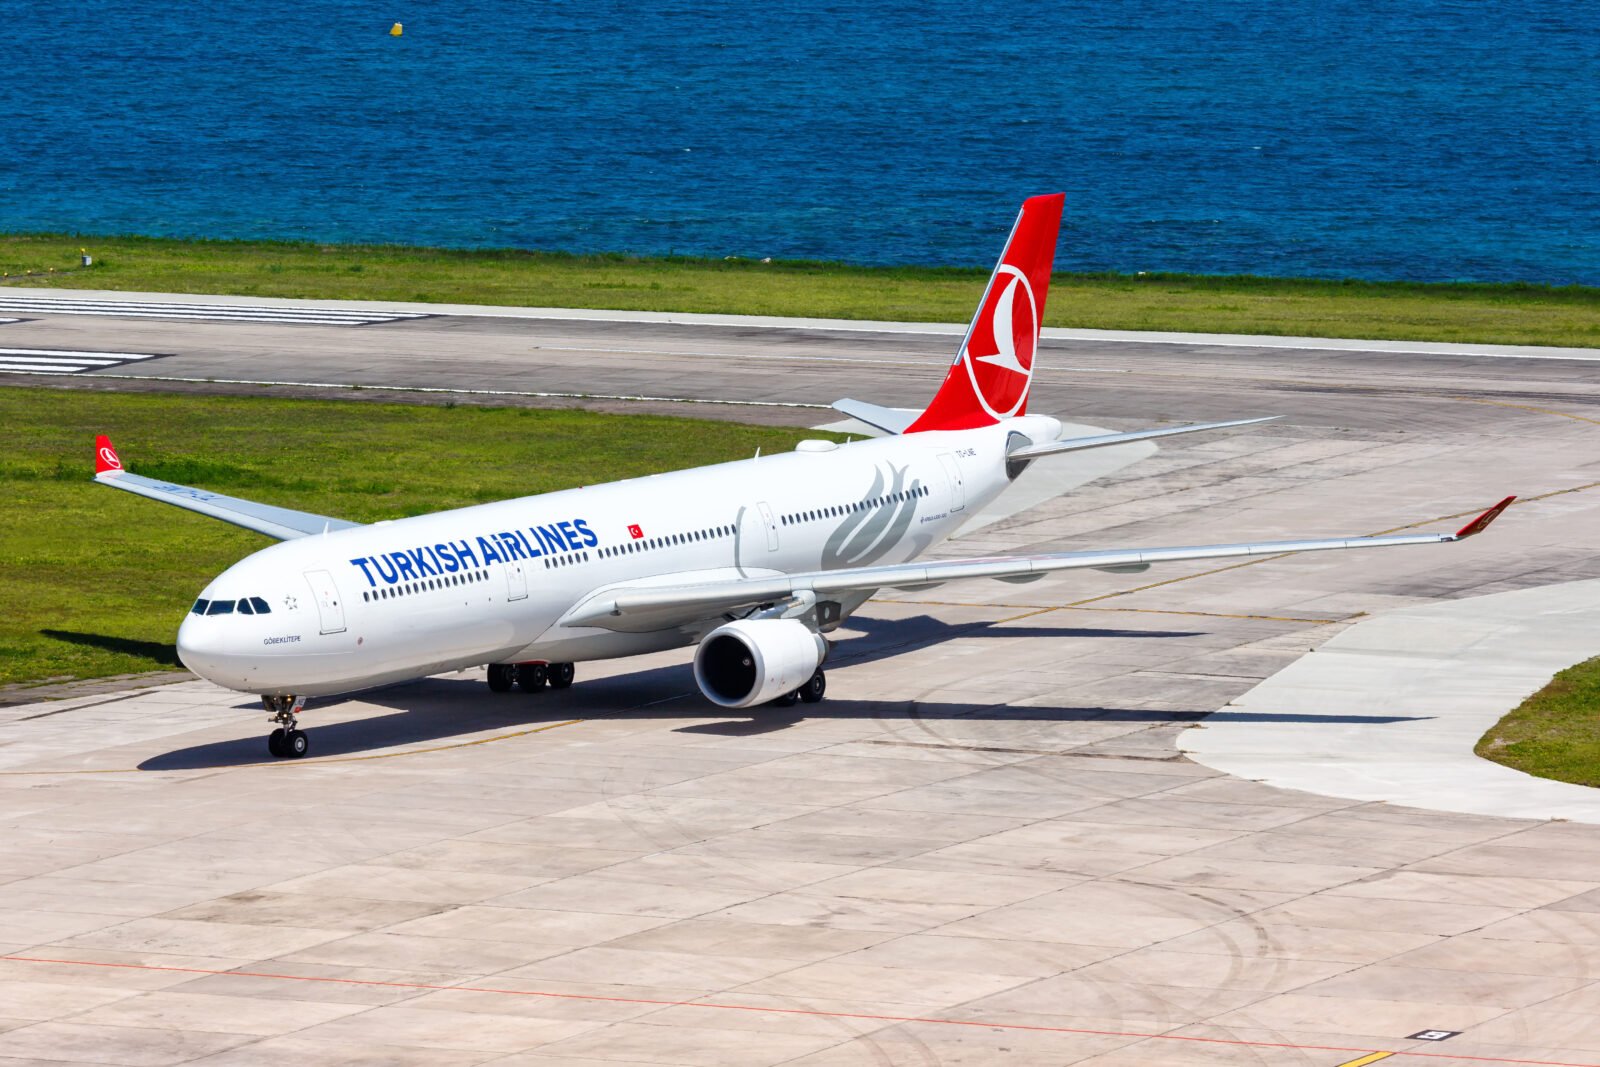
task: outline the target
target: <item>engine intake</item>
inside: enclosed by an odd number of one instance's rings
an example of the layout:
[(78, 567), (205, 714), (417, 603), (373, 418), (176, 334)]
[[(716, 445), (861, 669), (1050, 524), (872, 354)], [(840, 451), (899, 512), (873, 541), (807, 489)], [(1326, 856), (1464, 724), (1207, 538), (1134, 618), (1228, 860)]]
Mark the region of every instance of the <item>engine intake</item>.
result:
[(715, 629), (700, 642), (693, 663), (696, 683), (707, 698), (722, 707), (741, 708), (763, 703), (798, 689), (813, 675), (825, 656), (826, 644), (823, 638), (797, 619), (761, 619), (735, 621)]

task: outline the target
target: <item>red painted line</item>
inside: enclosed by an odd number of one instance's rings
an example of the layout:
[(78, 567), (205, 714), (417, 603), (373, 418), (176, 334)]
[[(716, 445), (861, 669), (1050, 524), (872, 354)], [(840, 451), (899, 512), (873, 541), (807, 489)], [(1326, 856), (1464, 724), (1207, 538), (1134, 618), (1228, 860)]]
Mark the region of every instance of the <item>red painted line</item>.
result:
[(1407, 1056), (1477, 1062), (1531, 1065), (1535, 1067), (1596, 1067), (1600, 1065), (1403, 1050), (1385, 1050), (1256, 1041), (1125, 1031), (1101, 1030), (965, 1020), (914, 1017), (689, 1001), (557, 993), (474, 986), (397, 982), (171, 966), (41, 958), (6, 955), (0, 957), (2, 961), (195, 974), (199, 975), (250, 977), (303, 982), (436, 991), (460, 991), (592, 1002), (606, 1002), (669, 1007), (687, 1007), (898, 1023), (915, 1023), (1096, 1036), (1110, 1036), (1309, 1051), (1331, 1051), (1370, 1054), (1383, 1052), (1391, 1056)]

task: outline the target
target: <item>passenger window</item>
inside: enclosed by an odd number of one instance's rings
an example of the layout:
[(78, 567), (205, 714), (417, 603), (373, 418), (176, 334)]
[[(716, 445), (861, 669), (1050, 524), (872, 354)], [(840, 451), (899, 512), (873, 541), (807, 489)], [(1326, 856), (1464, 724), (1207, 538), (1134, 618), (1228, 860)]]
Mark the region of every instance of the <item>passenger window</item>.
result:
[(248, 599), (241, 598), (237, 603), (237, 607), (238, 613), (246, 615), (253, 615), (254, 613)]
[(191, 609), (191, 613), (198, 615), (205, 615), (210, 602), (209, 600), (202, 598), (197, 600)]
[(207, 616), (213, 616), (234, 613), (235, 601), (231, 600), (213, 600), (207, 612)]
[(271, 610), (267, 602), (262, 597), (251, 597), (250, 601), (255, 609), (255, 613), (259, 615), (264, 614), (268, 614)]

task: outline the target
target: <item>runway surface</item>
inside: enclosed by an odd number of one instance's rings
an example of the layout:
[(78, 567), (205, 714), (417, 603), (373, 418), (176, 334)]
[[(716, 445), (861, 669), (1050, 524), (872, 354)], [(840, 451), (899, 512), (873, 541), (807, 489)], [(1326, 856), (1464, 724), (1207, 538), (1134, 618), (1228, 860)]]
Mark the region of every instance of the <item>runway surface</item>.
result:
[[(1277, 414), (1277, 424), (1165, 442), (1154, 455), (984, 526), (942, 554), (1447, 529), (1511, 491), (1524, 497), (1487, 535), (1457, 545), (1049, 579), (1022, 588), (986, 582), (876, 598), (842, 631), (824, 705), (730, 716), (696, 696), (684, 652), (584, 667), (568, 693), (488, 695), (480, 676), (449, 676), (318, 706), (308, 714), (314, 759), (263, 765), (264, 713), (199, 681), (0, 710), (0, 1057), (74, 1062), (932, 1065), (1006, 1063), (1097, 1064), (1600, 1063), (1600, 828), (1322, 797), (1229, 777), (1183, 758), (1186, 731), (1367, 613), (1599, 577), (1600, 410), (1590, 361), (1054, 337), (1043, 348), (1031, 409), (1114, 429)], [(162, 354), (137, 363), (67, 375), (0, 375), (0, 383), (575, 405), (816, 426), (838, 396), (920, 407), (943, 375), (955, 345), (947, 334), (457, 315), (340, 326), (12, 312), (0, 346)], [(1320, 712), (1257, 706), (1248, 714), (1304, 720)]]

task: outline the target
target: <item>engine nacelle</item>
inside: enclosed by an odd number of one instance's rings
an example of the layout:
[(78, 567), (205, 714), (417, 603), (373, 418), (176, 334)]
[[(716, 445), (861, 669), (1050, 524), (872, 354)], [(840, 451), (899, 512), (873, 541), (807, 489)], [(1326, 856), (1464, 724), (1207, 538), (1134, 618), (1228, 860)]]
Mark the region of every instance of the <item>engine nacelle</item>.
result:
[(709, 700), (723, 707), (742, 708), (767, 702), (800, 688), (821, 664), (827, 649), (824, 639), (797, 619), (759, 619), (734, 621), (716, 629), (702, 640), (694, 657), (694, 677), (700, 689)]

